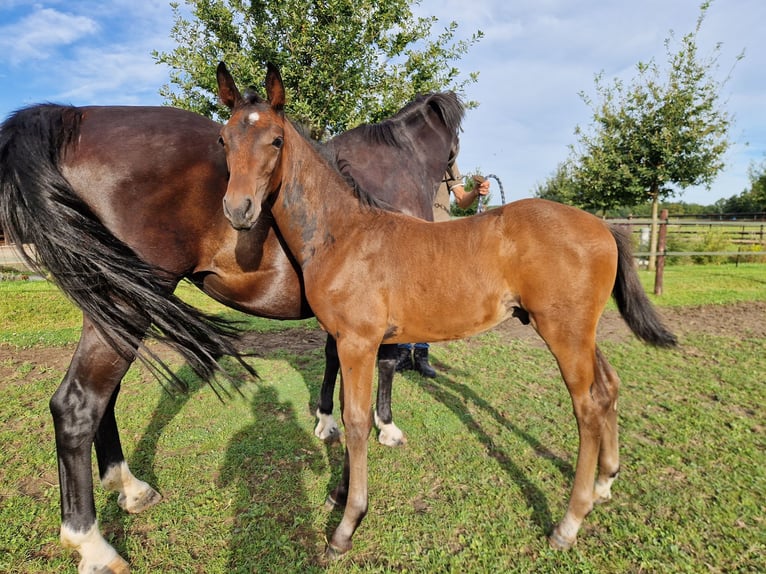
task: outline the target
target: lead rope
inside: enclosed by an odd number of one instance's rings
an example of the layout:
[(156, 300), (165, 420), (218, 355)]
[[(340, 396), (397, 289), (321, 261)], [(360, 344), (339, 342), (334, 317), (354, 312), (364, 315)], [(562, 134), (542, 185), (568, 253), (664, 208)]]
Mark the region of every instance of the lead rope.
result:
[[(506, 203), (505, 199), (504, 190), (502, 183), (498, 176), (494, 174), (489, 174), (486, 176), (473, 176), (477, 183), (481, 183), (484, 179), (489, 178), (495, 179), (498, 185), (500, 192), (502, 204)], [(484, 212), (484, 206), (480, 195), (477, 204), (477, 214)]]

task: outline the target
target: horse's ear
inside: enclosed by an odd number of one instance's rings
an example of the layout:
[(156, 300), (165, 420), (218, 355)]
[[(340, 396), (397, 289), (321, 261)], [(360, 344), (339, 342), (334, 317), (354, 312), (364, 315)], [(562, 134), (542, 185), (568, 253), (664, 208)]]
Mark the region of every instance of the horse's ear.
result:
[(218, 94), (222, 103), (232, 110), (238, 104), (242, 102), (242, 97), (235, 83), (224, 62), (219, 62), (216, 73), (218, 88)]
[(285, 104), (285, 92), (284, 87), (280, 73), (277, 67), (273, 63), (267, 63), (266, 90), (268, 100), (271, 106), (275, 111), (282, 112)]

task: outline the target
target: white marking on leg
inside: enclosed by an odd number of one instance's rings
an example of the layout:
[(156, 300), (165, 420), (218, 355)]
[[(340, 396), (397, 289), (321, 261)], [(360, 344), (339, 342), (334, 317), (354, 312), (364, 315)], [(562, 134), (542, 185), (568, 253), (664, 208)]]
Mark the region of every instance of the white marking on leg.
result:
[(81, 555), (81, 561), (78, 567), (78, 573), (91, 573), (107, 571), (114, 572), (129, 572), (128, 564), (121, 558), (117, 552), (103, 537), (100, 533), (97, 520), (88, 531), (82, 532), (72, 529), (62, 524), (60, 532), (60, 539), (63, 546), (75, 549)]
[(607, 502), (612, 499), (611, 486), (618, 475), (616, 473), (615, 475), (604, 480), (600, 479), (597, 480), (594, 487), (594, 502), (598, 504)]
[(131, 472), (126, 462), (122, 460), (120, 464), (110, 467), (102, 480), (102, 485), (106, 490), (119, 492), (118, 505), (128, 513), (138, 513), (159, 502), (161, 496), (150, 486), (145, 482), (138, 479)]
[(314, 433), (318, 438), (326, 442), (332, 442), (340, 440), (340, 430), (332, 414), (326, 415), (317, 410), (316, 414), (318, 421)]
[(393, 422), (385, 424), (381, 420), (378, 415), (377, 411), (375, 411), (374, 416), (375, 425), (379, 430), (378, 441), (385, 446), (389, 446), (391, 447), (404, 445), (407, 441), (404, 434)]

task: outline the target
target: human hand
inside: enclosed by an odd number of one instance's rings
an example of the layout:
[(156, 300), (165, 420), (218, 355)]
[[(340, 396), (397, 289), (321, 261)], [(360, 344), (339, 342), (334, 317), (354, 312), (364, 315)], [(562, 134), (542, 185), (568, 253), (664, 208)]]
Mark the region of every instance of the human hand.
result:
[(489, 180), (484, 177), (480, 175), (473, 175), (474, 186), (474, 190), (480, 195), (485, 196), (489, 194), (489, 190), (490, 184)]

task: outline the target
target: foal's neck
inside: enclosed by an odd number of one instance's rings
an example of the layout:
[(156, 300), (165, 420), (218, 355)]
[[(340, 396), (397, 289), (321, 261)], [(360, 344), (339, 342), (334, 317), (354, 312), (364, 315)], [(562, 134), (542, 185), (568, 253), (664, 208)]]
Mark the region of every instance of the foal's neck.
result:
[(372, 215), (376, 208), (361, 206), (357, 197), (342, 176), (291, 126), (286, 126), (283, 177), (280, 192), (272, 208), (277, 225), (291, 252), (302, 267), (317, 252), (347, 234), (347, 229), (364, 228), (364, 220)]

